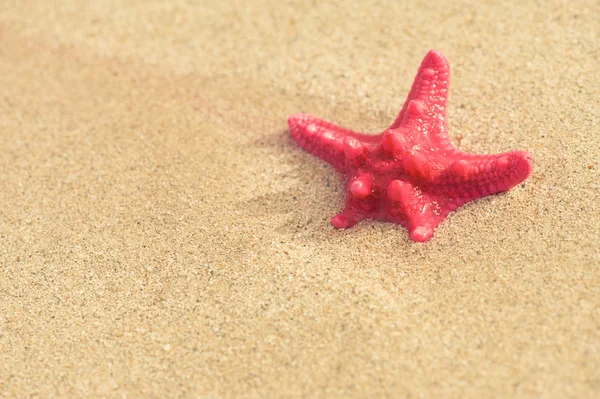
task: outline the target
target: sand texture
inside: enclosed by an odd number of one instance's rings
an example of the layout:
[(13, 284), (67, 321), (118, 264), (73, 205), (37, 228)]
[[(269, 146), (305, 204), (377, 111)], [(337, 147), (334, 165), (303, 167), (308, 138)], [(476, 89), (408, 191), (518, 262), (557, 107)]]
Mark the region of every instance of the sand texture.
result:
[[(600, 3), (596, 1), (414, 1), (120, 1), (8, 1), (0, 3), (0, 397), (405, 398), (600, 398)], [(360, 131), (380, 132), (393, 121), (405, 98), (421, 60), (429, 48), (440, 49), (450, 60), (452, 71), (448, 117), (450, 139), (464, 151), (483, 153), (529, 150), (536, 160), (532, 177), (512, 191), (473, 202), (450, 215), (427, 244), (412, 243), (403, 227), (368, 220), (347, 231), (335, 231), (328, 221), (343, 205), (343, 185), (335, 170), (303, 150), (289, 137), (286, 116), (304, 111)]]

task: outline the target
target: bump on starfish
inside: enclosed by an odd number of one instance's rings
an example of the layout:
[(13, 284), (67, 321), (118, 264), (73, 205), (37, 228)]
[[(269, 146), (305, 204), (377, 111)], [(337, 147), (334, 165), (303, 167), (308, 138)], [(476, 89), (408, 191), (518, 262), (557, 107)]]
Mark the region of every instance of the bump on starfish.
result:
[(441, 52), (431, 49), (423, 60), (403, 107), (390, 127), (380, 134), (372, 135), (356, 132), (306, 114), (291, 115), (288, 119), (289, 129), (292, 136), (304, 149), (327, 162), (346, 177), (346, 205), (342, 212), (330, 220), (335, 228), (349, 228), (364, 219), (376, 219), (400, 224), (406, 228), (414, 241), (424, 242), (431, 238), (436, 227), (453, 211), (470, 201), (508, 190), (522, 182), (530, 175), (533, 167), (532, 155), (522, 150), (491, 155), (470, 154), (461, 151), (450, 143), (446, 126), (446, 109), (450, 75), (449, 62)]

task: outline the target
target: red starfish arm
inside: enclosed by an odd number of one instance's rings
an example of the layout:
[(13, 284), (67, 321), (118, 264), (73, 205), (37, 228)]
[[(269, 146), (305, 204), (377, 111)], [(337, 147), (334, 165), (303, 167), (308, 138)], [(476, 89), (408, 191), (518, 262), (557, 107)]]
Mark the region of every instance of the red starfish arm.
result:
[[(418, 133), (419, 137), (407, 137), (413, 145), (422, 142), (424, 133), (428, 135), (429, 147), (438, 148), (446, 148), (450, 144), (446, 128), (446, 111), (450, 74), (450, 64), (443, 54), (435, 50), (430, 50), (423, 60), (414, 81), (403, 107), (394, 122), (389, 129), (401, 129), (404, 136), (408, 132)], [(419, 129), (415, 129), (418, 125)]]
[(448, 174), (441, 177), (439, 182), (445, 190), (450, 192), (454, 205), (459, 206), (469, 201), (508, 190), (524, 181), (531, 174), (533, 167), (533, 158), (528, 152), (520, 151), (511, 152), (489, 155), (481, 155), (458, 153), (452, 158), (456, 160), (449, 165)]
[(352, 131), (315, 117), (304, 114), (291, 115), (288, 119), (288, 124), (292, 136), (305, 150), (322, 159), (333, 166), (341, 172), (346, 172), (346, 158), (354, 159), (369, 147), (374, 147), (380, 140), (378, 136), (368, 135)]
[(390, 219), (402, 224), (408, 230), (411, 237), (414, 241), (424, 242), (430, 239), (437, 225), (443, 221), (451, 211), (448, 205), (449, 199), (445, 196), (430, 192), (425, 192), (418, 188), (408, 181), (398, 180), (394, 180), (388, 186), (386, 192), (390, 202), (390, 206), (389, 210), (392, 215), (397, 215)]

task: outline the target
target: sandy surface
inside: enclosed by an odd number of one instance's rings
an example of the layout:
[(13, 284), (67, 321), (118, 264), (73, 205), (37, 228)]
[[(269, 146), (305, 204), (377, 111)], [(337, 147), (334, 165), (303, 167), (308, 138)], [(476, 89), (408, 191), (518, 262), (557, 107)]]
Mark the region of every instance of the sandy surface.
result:
[[(352, 3), (229, 1), (97, 1), (4, 1), (0, 9), (0, 395), (7, 397), (324, 397), (503, 397), (588, 398), (600, 396), (600, 53), (600, 5), (597, 1), (505, 2), (494, 7), (473, 2), (389, 2), (373, 0)], [(465, 151), (488, 153), (518, 149), (532, 152), (536, 169), (523, 187), (472, 203), (448, 217), (429, 244), (414, 244), (400, 226), (366, 221), (348, 231), (333, 231), (328, 220), (342, 207), (342, 184), (335, 171), (302, 150), (288, 136), (286, 115), (305, 111), (358, 130), (378, 132), (390, 124), (404, 100), (422, 57), (430, 47), (443, 51), (452, 63), (452, 79), (448, 113), (450, 137)]]

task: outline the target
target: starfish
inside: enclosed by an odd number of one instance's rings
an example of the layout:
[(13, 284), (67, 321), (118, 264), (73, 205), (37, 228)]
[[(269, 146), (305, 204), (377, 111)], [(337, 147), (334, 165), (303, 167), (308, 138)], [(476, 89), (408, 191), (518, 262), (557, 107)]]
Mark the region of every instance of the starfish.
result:
[(533, 165), (532, 155), (522, 150), (491, 155), (470, 154), (461, 151), (450, 143), (446, 125), (446, 111), (449, 83), (449, 62), (441, 52), (431, 49), (423, 60), (404, 105), (392, 125), (381, 134), (371, 135), (352, 131), (306, 114), (291, 115), (288, 119), (290, 133), (301, 147), (330, 164), (346, 176), (346, 203), (343, 211), (330, 220), (336, 229), (350, 228), (363, 219), (373, 219), (398, 223), (408, 229), (411, 240), (425, 242), (431, 238), (436, 227), (453, 211), (470, 201), (507, 190), (519, 184), (530, 175)]

